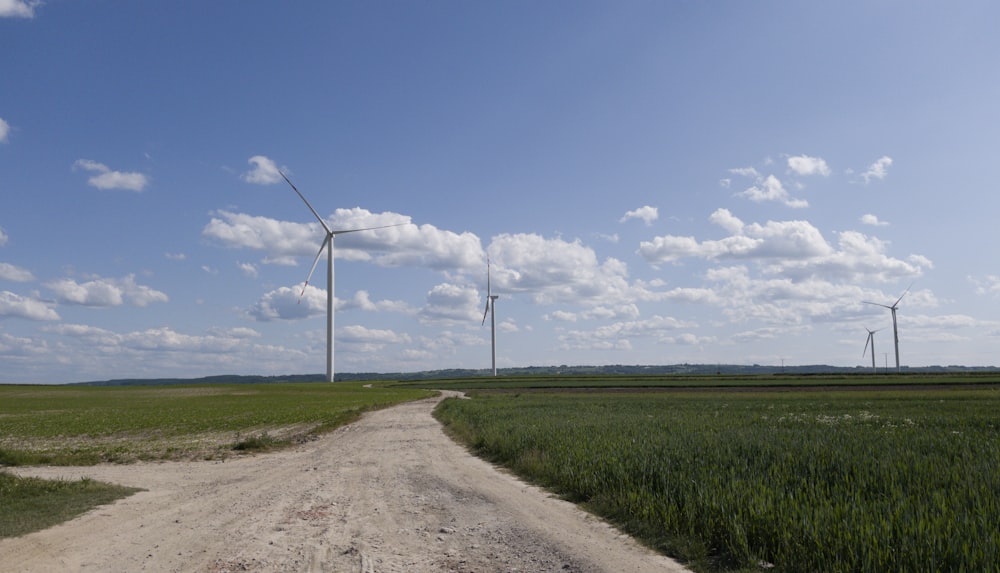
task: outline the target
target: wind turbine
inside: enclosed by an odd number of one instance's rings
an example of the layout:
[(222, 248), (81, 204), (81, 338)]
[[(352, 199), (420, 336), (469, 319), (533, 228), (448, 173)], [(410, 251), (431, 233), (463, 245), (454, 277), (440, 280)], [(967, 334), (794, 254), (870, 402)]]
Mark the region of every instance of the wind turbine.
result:
[(895, 356), (897, 373), (901, 372), (900, 371), (899, 346), (899, 341), (897, 323), (897, 316), (896, 312), (900, 301), (905, 296), (912, 286), (912, 283), (904, 292), (892, 305), (888, 305), (867, 301), (862, 301), (865, 303), (883, 307), (890, 310), (892, 318), (895, 350)]
[(499, 295), (492, 295), (491, 289), (490, 270), (490, 263), (487, 256), (488, 272), (488, 291), (482, 324), (484, 326), (487, 313), (490, 313), (491, 325), (491, 348), (493, 376), (497, 377), (496, 358), (496, 343), (495, 302)]
[(326, 234), (312, 265), (300, 295), (300, 300), (317, 265), (324, 248), (329, 247), (327, 251), (328, 266), (327, 271), (327, 346), (326, 377), (328, 382), (334, 382), (334, 314), (335, 310), (334, 283), (334, 239), (335, 235), (378, 229), (399, 226), (404, 223), (354, 229), (341, 230), (333, 231), (302, 194), (283, 172), (279, 171), (281, 175), (308, 207), (324, 229)]
[(874, 337), (874, 333), (875, 333), (883, 329), (873, 330), (866, 328), (868, 335), (863, 353), (863, 358), (868, 351), (869, 343), (871, 347), (871, 355), (872, 359), (873, 373), (877, 374), (877, 370), (875, 362)]

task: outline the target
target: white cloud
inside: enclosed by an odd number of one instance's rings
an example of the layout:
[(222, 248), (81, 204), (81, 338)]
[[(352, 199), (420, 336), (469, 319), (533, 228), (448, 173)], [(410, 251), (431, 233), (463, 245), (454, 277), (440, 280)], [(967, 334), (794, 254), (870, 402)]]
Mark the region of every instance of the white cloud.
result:
[(277, 183), (283, 180), (276, 164), (272, 159), (262, 155), (254, 155), (247, 162), (253, 166), (252, 169), (242, 174), (241, 178), (245, 181), (251, 183), (264, 185)]
[(760, 178), (760, 174), (755, 168), (751, 167), (747, 167), (743, 168), (737, 168), (729, 169), (729, 172), (741, 176), (755, 179)]
[(0, 262), (0, 280), (3, 280), (15, 282), (29, 282), (35, 280), (35, 278), (31, 272), (25, 269), (6, 263)]
[(426, 303), (418, 314), (422, 322), (431, 323), (460, 323), (475, 324), (482, 319), (482, 312), (485, 305), (485, 294), (481, 295), (476, 287), (469, 285), (460, 285), (449, 283), (443, 283), (434, 286), (426, 295)]
[(579, 240), (571, 242), (558, 238), (548, 239), (536, 234), (502, 234), (494, 238), (488, 249), (494, 261), (494, 293), (517, 292), (530, 294), (534, 301), (541, 304), (560, 303), (587, 304), (599, 304), (609, 299), (624, 301), (630, 300), (637, 295), (628, 285), (626, 264), (612, 257), (600, 262), (592, 248), (584, 246)]
[(0, 18), (9, 17), (34, 18), (34, 9), (41, 4), (41, 0), (0, 0)]
[(579, 320), (597, 319), (598, 320), (610, 320), (637, 319), (640, 315), (639, 308), (634, 304), (630, 303), (611, 307), (602, 305), (587, 309), (580, 312), (572, 312), (561, 310), (554, 311), (543, 316), (543, 320), (548, 320), (562, 322), (575, 322)]
[(631, 340), (638, 338), (652, 338), (659, 341), (669, 337), (669, 332), (679, 329), (695, 327), (696, 324), (671, 317), (655, 315), (647, 319), (624, 321), (598, 327), (592, 330), (577, 330), (569, 331), (559, 336), (562, 348), (567, 349), (624, 349), (631, 348)]
[(358, 290), (351, 299), (345, 300), (338, 299), (336, 308), (338, 311), (358, 309), (364, 311), (410, 313), (411, 309), (405, 301), (396, 301), (390, 300), (372, 301), (368, 292), (364, 290)]
[[(0, 118), (0, 143), (8, 143), (9, 139), (10, 127), (9, 123), (2, 118)], [(1, 3), (5, 0), (0, 0)]]
[(781, 182), (773, 175), (768, 175), (767, 177), (758, 179), (754, 185), (736, 195), (745, 197), (755, 202), (760, 202), (773, 201), (780, 202), (792, 208), (803, 208), (808, 206), (808, 202), (804, 200), (791, 197)]
[(644, 222), (646, 226), (650, 226), (654, 221), (658, 219), (658, 210), (656, 207), (648, 206), (644, 206), (637, 209), (626, 212), (619, 222), (623, 223), (631, 219), (640, 219)]
[(238, 266), (244, 275), (251, 278), (257, 278), (259, 273), (257, 267), (252, 263), (239, 262)]
[(252, 307), (247, 310), (247, 314), (258, 321), (264, 322), (276, 320), (297, 320), (325, 314), (327, 310), (326, 289), (321, 289), (308, 285), (303, 289), (300, 285), (294, 288), (286, 287), (281, 287), (262, 296)]
[(140, 173), (113, 171), (105, 165), (91, 160), (81, 159), (74, 162), (73, 170), (82, 169), (96, 174), (88, 178), (88, 184), (99, 189), (122, 189), (140, 192), (148, 185), (148, 177)]
[(804, 155), (788, 157), (787, 162), (789, 169), (799, 175), (819, 175), (826, 176), (830, 175), (831, 171), (825, 161), (821, 158), (812, 157)]
[(1000, 294), (1000, 276), (994, 275), (987, 275), (984, 279), (980, 279), (970, 276), (968, 280), (976, 286), (975, 291), (977, 295)]
[(0, 227), (0, 246), (2, 246), (6, 244), (8, 240), (8, 236), (2, 227)]
[[(368, 345), (373, 345), (379, 347), (389, 344), (409, 343), (411, 339), (409, 335), (405, 333), (400, 334), (388, 329), (372, 329), (359, 325), (349, 325), (340, 329), (336, 340), (343, 342)], [(370, 348), (373, 350), (378, 348)]]
[(59, 316), (53, 309), (51, 304), (39, 300), (35, 298), (24, 297), (8, 291), (0, 291), (0, 319), (8, 317), (14, 317), (32, 320), (59, 320)]
[(874, 226), (886, 226), (890, 224), (880, 220), (876, 215), (872, 214), (864, 214), (859, 220), (864, 224)]
[[(373, 213), (361, 208), (338, 209), (327, 221), (333, 230), (403, 224), (399, 226), (340, 235), (336, 237), (335, 252), (338, 259), (364, 261), (387, 267), (408, 265), (426, 267), (437, 270), (460, 268), (478, 268), (485, 256), (477, 236), (468, 232), (460, 234), (438, 229), (432, 225), (413, 225), (407, 216), (391, 212)], [(324, 236), (325, 232), (318, 223), (295, 223), (239, 213), (219, 211), (203, 229), (202, 234), (230, 248), (246, 248), (264, 251), (266, 256), (263, 262), (274, 264), (288, 264), (290, 257), (315, 256)]]
[(861, 175), (865, 182), (868, 183), (873, 179), (883, 179), (888, 175), (887, 170), (893, 163), (893, 159), (887, 156), (883, 156), (874, 163)]
[(699, 242), (693, 237), (662, 236), (640, 243), (639, 254), (652, 263), (671, 262), (687, 257), (696, 257), (708, 259), (801, 259), (819, 256), (830, 253), (833, 249), (827, 243), (818, 229), (806, 221), (799, 220), (775, 222), (769, 221), (763, 225), (755, 223), (746, 225), (725, 209), (719, 209), (710, 216), (710, 221), (721, 226), (732, 234), (724, 239)]
[(133, 306), (144, 307), (155, 302), (168, 302), (168, 296), (147, 286), (136, 284), (134, 275), (128, 275), (120, 279), (97, 278), (83, 283), (79, 283), (71, 279), (61, 279), (49, 282), (45, 285), (55, 293), (57, 300), (63, 303), (97, 307), (119, 306), (127, 302)]
[(183, 261), (187, 259), (186, 254), (180, 253), (170, 253), (168, 252), (163, 254), (168, 260), (179, 261)]

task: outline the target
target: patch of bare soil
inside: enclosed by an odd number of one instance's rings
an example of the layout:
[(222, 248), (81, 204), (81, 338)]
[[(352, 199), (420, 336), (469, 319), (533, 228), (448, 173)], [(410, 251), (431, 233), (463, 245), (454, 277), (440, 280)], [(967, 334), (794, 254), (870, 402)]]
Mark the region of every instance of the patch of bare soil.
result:
[(596, 518), (483, 462), (449, 439), (431, 415), (438, 397), (367, 414), (359, 421), (319, 439), (279, 452), (220, 461), (168, 462), (71, 468), (43, 467), (16, 469), (20, 475), (75, 479), (84, 476), (147, 490), (47, 530), (0, 542), (0, 564), (4, 571), (197, 572), (217, 573), (241, 571), (376, 572), (678, 572), (687, 570), (669, 559), (649, 551)]

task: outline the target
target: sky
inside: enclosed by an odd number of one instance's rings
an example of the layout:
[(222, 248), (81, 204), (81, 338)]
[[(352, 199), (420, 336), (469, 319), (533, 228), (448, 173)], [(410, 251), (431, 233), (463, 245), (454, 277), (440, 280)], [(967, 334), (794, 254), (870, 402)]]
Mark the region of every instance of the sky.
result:
[(871, 365), (866, 329), (873, 329), (877, 365), (893, 364), (891, 312), (870, 302), (897, 306), (902, 365), (1000, 365), (1000, 270), (996, 160), (1000, 114), (1000, 4), (993, 2), (568, 1), (276, 2), (0, 0), (0, 383), (60, 383), (125, 378), (322, 373), (325, 368), (326, 260), (322, 257), (307, 287), (302, 288), (326, 232), (278, 171), (285, 173), (333, 230), (395, 225), (336, 237), (336, 371), (393, 372), (490, 367), (490, 327), (484, 317), (488, 256), (497, 318), (497, 367), (624, 364)]

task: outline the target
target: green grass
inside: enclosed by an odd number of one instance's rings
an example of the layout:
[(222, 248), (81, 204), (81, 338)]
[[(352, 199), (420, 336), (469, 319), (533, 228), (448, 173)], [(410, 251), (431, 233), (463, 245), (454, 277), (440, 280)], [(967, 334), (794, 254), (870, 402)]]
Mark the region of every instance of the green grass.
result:
[(73, 518), (95, 507), (107, 504), (140, 490), (107, 484), (84, 478), (78, 481), (50, 480), (19, 477), (0, 471), (0, 538), (14, 537), (40, 530)]
[(411, 388), (390, 388), (380, 384), (340, 383), (303, 383), (299, 384), (247, 384), (225, 385), (101, 387), (77, 386), (28, 386), (0, 385), (0, 465), (85, 465), (103, 462), (127, 463), (138, 460), (205, 459), (224, 457), (240, 451), (260, 451), (300, 441), (353, 420), (363, 412), (431, 395), (430, 391)]
[(446, 400), (436, 413), (455, 435), (484, 456), (612, 520), (645, 542), (702, 570), (776, 571), (1000, 571), (1000, 391), (991, 389), (864, 391), (644, 393), (481, 393), (471, 400)]

